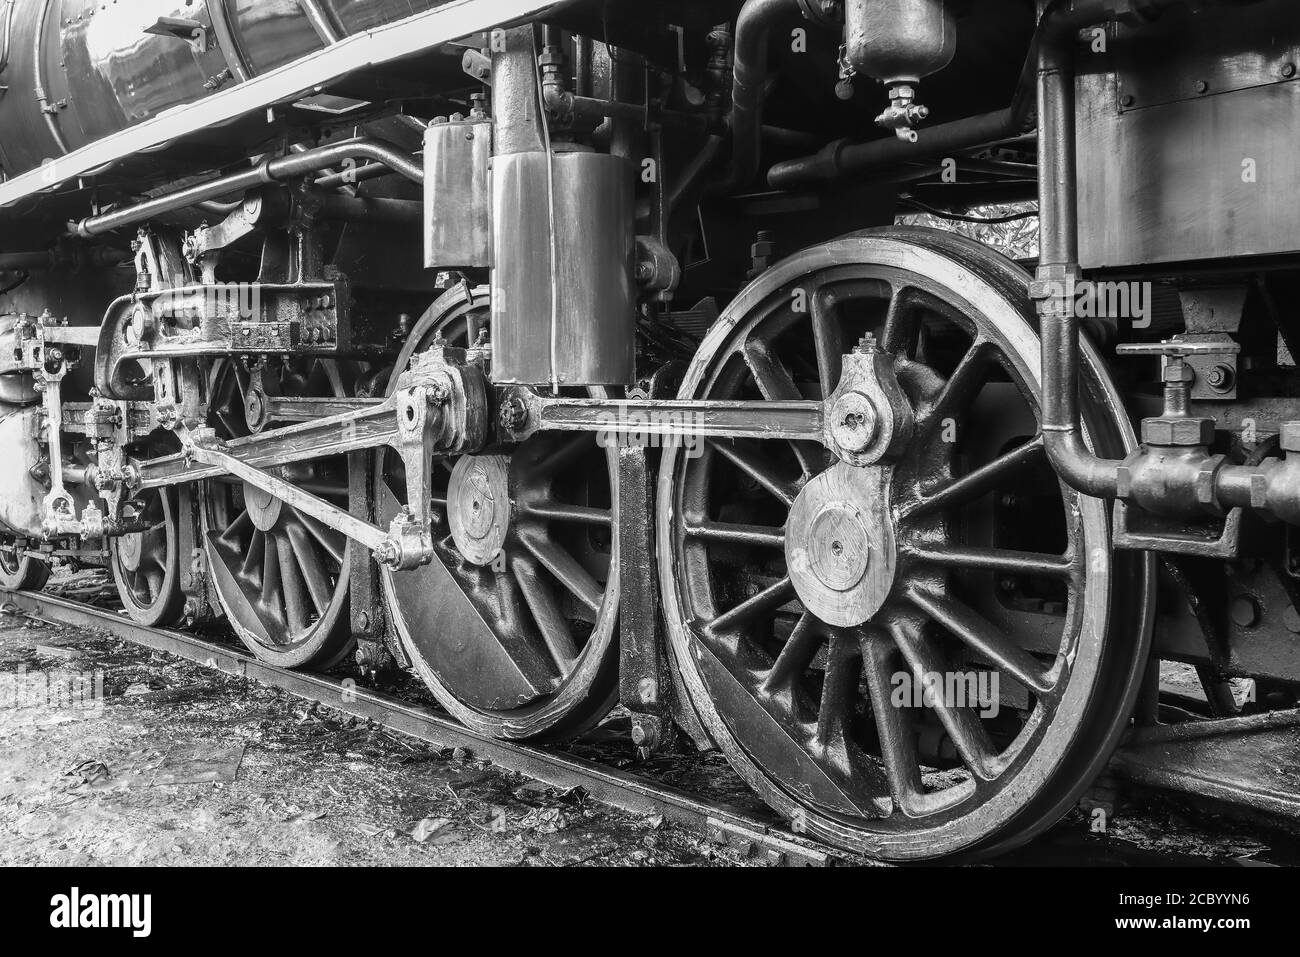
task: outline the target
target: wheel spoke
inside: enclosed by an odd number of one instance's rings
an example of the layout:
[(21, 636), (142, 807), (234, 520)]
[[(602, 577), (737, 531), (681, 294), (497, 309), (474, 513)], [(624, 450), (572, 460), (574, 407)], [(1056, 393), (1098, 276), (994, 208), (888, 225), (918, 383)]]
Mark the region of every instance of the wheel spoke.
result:
[(928, 412), (923, 417), (920, 429), (922, 433), (929, 431), (949, 418), (953, 417), (961, 410), (969, 407), (979, 389), (984, 385), (991, 363), (992, 349), (982, 341), (976, 341), (961, 359)]
[(947, 546), (932, 548), (912, 546), (904, 548), (905, 553), (918, 561), (951, 568), (990, 571), (1003, 574), (1022, 575), (1055, 579), (1070, 579), (1078, 564), (1068, 556), (1063, 556), (1024, 552), (1006, 549)]
[(306, 597), (303, 590), (303, 583), (290, 539), (286, 534), (279, 534), (274, 537), (279, 558), (280, 576), (288, 624), (292, 635), (307, 629), (308, 621), (306, 609)]
[(732, 544), (775, 549), (785, 549), (785, 533), (783, 529), (752, 525), (705, 521), (685, 524), (686, 535), (703, 541), (724, 544)]
[(331, 528), (312, 516), (295, 510), (294, 515), (311, 535), (326, 551), (334, 562), (341, 566), (344, 559), (344, 554), (347, 542), (346, 537), (343, 533)]
[(710, 439), (709, 443), (711, 447), (748, 476), (779, 499), (785, 506), (792, 506), (798, 491), (796, 484), (782, 477), (773, 469), (772, 465), (747, 446), (743, 446), (736, 442)]
[(825, 638), (817, 620), (812, 614), (805, 612), (800, 617), (761, 686), (762, 693), (775, 697), (793, 698), (794, 686), (811, 665)]
[(906, 595), (914, 605), (941, 625), (967, 646), (1038, 694), (1045, 694), (1053, 688), (1053, 681), (1046, 668), (1028, 652), (1014, 643), (991, 623), (964, 604), (950, 598), (932, 594), (920, 588), (911, 588)]
[(572, 636), (569, 623), (562, 614), (549, 587), (541, 578), (534, 563), (522, 557), (515, 557), (510, 563), (511, 571), (545, 643), (561, 673), (567, 673), (579, 653)]
[(854, 711), (861, 673), (861, 654), (858, 642), (842, 634), (834, 634), (829, 639), (826, 668), (818, 712), (816, 737), (819, 745), (827, 755), (836, 755), (836, 759), (847, 772), (851, 766), (847, 756), (853, 744), (850, 737), (849, 721)]
[(942, 511), (977, 500), (996, 489), (1016, 473), (1036, 463), (1044, 452), (1043, 437), (1038, 436), (1029, 442), (1001, 456), (997, 459), (925, 496), (904, 516), (910, 518)]
[(243, 510), (220, 536), (222, 539), (238, 547), (242, 550), (241, 541), (246, 532), (253, 528), (252, 518), (248, 510)]
[(914, 730), (907, 718), (906, 711), (893, 704), (894, 676), (898, 673), (897, 648), (880, 629), (869, 629), (863, 641), (863, 669), (868, 688), (880, 749), (880, 756), (888, 778), (893, 799), (905, 814), (914, 815), (922, 810), (924, 792)]
[(593, 612), (598, 612), (603, 601), (603, 588), (576, 559), (552, 540), (533, 534), (520, 536), (526, 547), (537, 559), (560, 583)]
[(911, 321), (917, 314), (917, 304), (914, 298), (909, 295), (913, 287), (905, 285), (891, 286), (891, 296), (885, 319), (879, 336), (882, 350), (889, 353), (900, 353), (910, 351), (915, 337), (915, 324)]
[(264, 533), (259, 530), (254, 530), (253, 534), (246, 550), (238, 573), (240, 577), (247, 579), (255, 578), (255, 572), (260, 562), (264, 565), (265, 550)]
[(550, 501), (540, 502), (520, 503), (520, 511), (523, 516), (547, 522), (583, 524), (607, 527), (612, 527), (612, 510)]
[(311, 538), (303, 526), (294, 521), (286, 525), (286, 534), (292, 545), (292, 550), (299, 570), (306, 585), (317, 614), (322, 615), (331, 603), (333, 589), (312, 543)]
[(969, 707), (960, 707), (947, 699), (942, 686), (943, 679), (951, 670), (919, 628), (910, 622), (896, 622), (891, 627), (891, 631), (912, 672), (912, 679), (922, 687), (928, 687), (930, 681), (937, 679), (941, 685), (934, 694), (927, 696), (927, 703), (932, 706), (963, 763), (972, 774), (981, 779), (990, 780), (994, 777), (993, 764), (996, 755), (991, 740), (977, 715)]
[[(771, 401), (800, 400), (803, 396), (787, 369), (771, 351), (770, 343), (754, 338), (746, 344), (744, 351), (745, 359), (763, 396)], [(816, 443), (805, 441), (791, 441), (790, 445), (805, 476), (811, 477), (824, 469), (826, 456), (824, 447)]]
[(839, 320), (838, 303), (832, 290), (823, 288), (814, 293), (811, 300), (810, 310), (819, 376), (823, 399), (832, 394), (838, 386), (842, 373), (842, 358), (845, 350), (842, 330)]
[(276, 544), (271, 534), (265, 532), (262, 537), (263, 541), (262, 581), (261, 598), (263, 605), (280, 618), (282, 602), (280, 595), (280, 569), (279, 556)]
[(771, 612), (787, 602), (796, 595), (792, 581), (788, 576), (751, 597), (715, 619), (707, 625), (707, 632), (714, 635), (720, 635), (747, 623), (757, 617)]

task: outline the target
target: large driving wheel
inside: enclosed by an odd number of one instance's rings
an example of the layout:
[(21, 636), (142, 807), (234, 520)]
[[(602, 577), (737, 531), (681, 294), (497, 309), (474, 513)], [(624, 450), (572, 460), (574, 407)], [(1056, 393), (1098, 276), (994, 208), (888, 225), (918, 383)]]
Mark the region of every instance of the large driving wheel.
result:
[[(348, 611), (350, 541), (340, 532), (255, 487), (230, 478), (207, 482), (203, 491), (206, 554), (220, 604), (235, 632), (258, 658), (282, 667), (326, 669), (343, 660), (354, 647)], [(261, 390), (255, 390), (248, 368), (239, 360), (221, 361), (211, 375), (210, 423), (223, 439), (249, 435), (253, 428), (285, 424), (265, 419), (262, 397), (344, 397), (354, 395), (356, 370), (334, 360), (311, 358), (271, 358), (261, 373)], [(346, 455), (286, 465), (274, 471), (279, 477), (342, 508), (348, 508), (348, 476)]]
[[(917, 423), (911, 440), (891, 465), (862, 470), (840, 462), (820, 444), (753, 440), (711, 441), (697, 459), (670, 448), (663, 457), (658, 514), (659, 565), (672, 653), (689, 695), (714, 740), (746, 780), (799, 830), (845, 848), (885, 859), (912, 860), (993, 852), (1027, 839), (1060, 818), (1103, 766), (1128, 720), (1148, 653), (1150, 565), (1139, 553), (1112, 553), (1107, 503), (1079, 496), (1057, 482), (1040, 440), (1040, 342), (1022, 270), (976, 243), (933, 230), (893, 228), (865, 232), (807, 250), (773, 267), (740, 296), (706, 338), (681, 387), (680, 398), (774, 400), (825, 397), (840, 383), (842, 356), (855, 347), (889, 353)], [(1095, 353), (1087, 349), (1083, 374), (1086, 437), (1101, 453), (1120, 457), (1135, 441), (1123, 410)]]
[[(617, 518), (611, 494), (617, 462), (615, 448), (601, 448), (594, 435), (540, 436), (501, 453), (438, 460), (434, 482), (434, 533), (437, 556), (430, 566), (414, 571), (380, 571), (391, 622), (416, 670), (442, 704), (460, 720), (479, 732), (502, 738), (558, 740), (580, 732), (602, 718), (614, 703), (617, 675)], [(399, 370), (440, 336), (452, 347), (473, 343), (488, 323), (487, 291), (457, 286), (440, 298), (418, 322), (400, 359)], [(376, 485), (378, 521), (386, 526), (406, 500), (406, 484), (400, 458), (390, 452), (381, 455)]]

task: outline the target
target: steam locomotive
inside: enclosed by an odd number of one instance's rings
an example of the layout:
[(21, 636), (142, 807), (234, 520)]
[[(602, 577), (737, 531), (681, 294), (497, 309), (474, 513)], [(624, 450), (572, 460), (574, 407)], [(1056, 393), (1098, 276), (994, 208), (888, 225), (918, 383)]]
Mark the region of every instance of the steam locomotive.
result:
[[(259, 658), (289, 668), (408, 668), (466, 726), (502, 738), (564, 742), (625, 706), (639, 748), (714, 747), (799, 832), (879, 859), (912, 860), (996, 854), (1049, 828), (1090, 788), (1128, 728), (1174, 720), (1212, 722), (1293, 708), (1300, 675), (1300, 334), (1285, 310), (1300, 288), (1294, 133), (1300, 126), (1300, 10), (1284, 0), (136, 0), (0, 0), (0, 585), (37, 590), (56, 564), (108, 566), (128, 615), (148, 626), (192, 626), (221, 616)], [(899, 224), (913, 211), (957, 225), (1036, 216), (1038, 249), (1013, 259), (951, 228)], [(1178, 704), (1159, 694), (1160, 661), (1193, 665), (1202, 693)]]

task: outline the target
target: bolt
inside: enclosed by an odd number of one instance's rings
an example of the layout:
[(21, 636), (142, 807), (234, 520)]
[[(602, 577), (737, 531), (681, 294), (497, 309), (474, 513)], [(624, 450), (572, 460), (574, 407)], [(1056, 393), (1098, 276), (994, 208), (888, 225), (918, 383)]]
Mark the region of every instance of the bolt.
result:
[(1296, 65), (1293, 63), (1288, 63), (1282, 66), (1281, 72), (1282, 76), (1289, 79), (1295, 76), (1297, 71)]
[(1208, 82), (1204, 80), (1198, 80), (1195, 85), (1196, 92), (1199, 94), (1203, 94), (1207, 92), (1209, 88)]
[(519, 433), (528, 423), (528, 409), (520, 398), (514, 396), (507, 399), (502, 405), (500, 411), (500, 424), (504, 431), (511, 433)]
[(1230, 603), (1230, 614), (1234, 623), (1243, 628), (1253, 627), (1258, 621), (1260, 616), (1260, 608), (1258, 602), (1250, 596), (1239, 596)]
[(873, 354), (877, 351), (877, 340), (873, 334), (869, 333), (863, 336), (858, 345), (854, 348), (854, 352), (858, 354), (868, 355)]
[(384, 541), (374, 550), (375, 557), (378, 562), (383, 565), (395, 568), (400, 564), (400, 551), (395, 543), (391, 541)]
[(358, 630), (364, 632), (369, 630), (371, 623), (369, 614), (363, 611), (356, 616), (356, 626)]
[(1228, 391), (1232, 388), (1233, 372), (1232, 367), (1222, 364), (1217, 364), (1206, 372), (1206, 383), (1212, 388), (1218, 391)]
[(1130, 108), (1135, 104), (1136, 100), (1134, 94), (1125, 94), (1121, 97), (1120, 102), (1121, 106), (1125, 108)]

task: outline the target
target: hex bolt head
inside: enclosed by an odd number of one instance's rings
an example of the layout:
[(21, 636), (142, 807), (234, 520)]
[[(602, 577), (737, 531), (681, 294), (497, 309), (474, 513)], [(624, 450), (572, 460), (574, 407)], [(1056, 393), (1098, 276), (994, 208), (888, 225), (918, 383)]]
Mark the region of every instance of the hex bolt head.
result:
[(1213, 443), (1215, 436), (1215, 420), (1206, 418), (1186, 417), (1157, 417), (1144, 420), (1142, 426), (1142, 440), (1145, 445), (1160, 447), (1184, 447), (1207, 446)]

